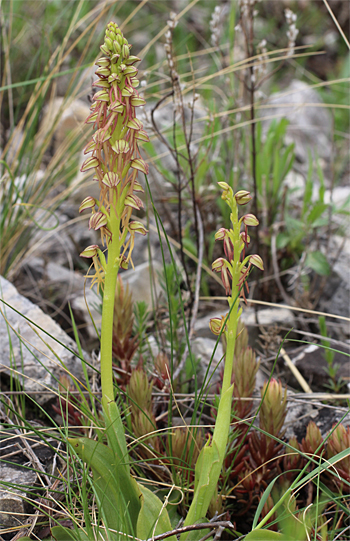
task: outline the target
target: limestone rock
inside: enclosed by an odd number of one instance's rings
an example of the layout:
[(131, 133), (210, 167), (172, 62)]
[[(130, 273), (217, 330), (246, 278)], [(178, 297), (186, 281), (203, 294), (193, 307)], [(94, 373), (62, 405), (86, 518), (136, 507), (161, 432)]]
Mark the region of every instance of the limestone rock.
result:
[[(15, 468), (9, 465), (2, 464), (0, 470), (0, 526), (8, 528), (11, 527), (17, 527), (25, 522), (27, 518), (27, 504), (23, 498), (26, 494), (27, 490), (36, 482), (36, 472), (20, 468)], [(21, 490), (13, 487), (13, 485), (21, 486)]]
[[(318, 106), (323, 103), (317, 92), (306, 83), (298, 80), (293, 80), (287, 88), (280, 92), (271, 95), (268, 100), (269, 108), (264, 109), (263, 116), (273, 116), (279, 119), (283, 117), (287, 118), (290, 123), (287, 129), (286, 141), (287, 145), (294, 141), (296, 157), (300, 162), (308, 164), (309, 159), (308, 154), (309, 149), (316, 155), (327, 162), (331, 159), (332, 146), (331, 142), (332, 138), (332, 118), (330, 112), (325, 108)], [(272, 120), (266, 120), (264, 123), (266, 129)]]
[[(0, 276), (0, 303), (2, 313), (0, 317), (0, 341), (2, 345), (0, 371), (13, 376), (17, 376), (25, 391), (29, 393), (34, 393), (34, 398), (42, 406), (52, 395), (42, 393), (51, 389), (57, 389), (57, 381), (62, 374), (69, 372), (80, 379), (82, 373), (81, 361), (74, 353), (77, 349), (72, 339), (48, 316), (37, 306), (21, 295), (12, 284)], [(32, 325), (30, 321), (34, 322), (38, 327)], [(4, 304), (1, 300), (5, 301), (8, 305)]]
[(154, 300), (160, 295), (161, 291), (158, 274), (163, 271), (163, 265), (155, 259), (151, 264), (147, 261), (130, 270), (121, 273), (121, 277), (124, 283), (128, 284), (133, 296), (133, 300), (138, 302), (143, 301), (147, 303), (150, 310), (152, 307), (152, 294)]

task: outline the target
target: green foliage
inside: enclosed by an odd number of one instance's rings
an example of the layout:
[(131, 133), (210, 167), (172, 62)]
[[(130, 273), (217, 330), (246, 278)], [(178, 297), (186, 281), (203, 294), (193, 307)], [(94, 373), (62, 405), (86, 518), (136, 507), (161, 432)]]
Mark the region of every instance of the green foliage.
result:
[(295, 157), (294, 152), (294, 144), (292, 143), (285, 147), (284, 142), (288, 122), (284, 117), (278, 122), (275, 120), (272, 121), (263, 141), (262, 126), (261, 122), (257, 122), (256, 137), (256, 178), (259, 215), (267, 215), (265, 226), (271, 226), (274, 222), (279, 211), (282, 199), (283, 183), (294, 162)]

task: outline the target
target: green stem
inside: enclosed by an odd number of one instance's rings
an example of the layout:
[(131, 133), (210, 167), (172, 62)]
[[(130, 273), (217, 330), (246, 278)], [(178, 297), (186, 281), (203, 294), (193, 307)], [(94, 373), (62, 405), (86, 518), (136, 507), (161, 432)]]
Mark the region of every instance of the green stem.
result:
[(109, 244), (108, 249), (108, 260), (105, 275), (101, 330), (101, 376), (102, 398), (103, 411), (107, 411), (107, 405), (114, 401), (112, 361), (113, 322), (116, 285), (117, 278), (120, 264), (119, 260), (120, 252), (119, 225), (119, 221), (112, 212), (111, 218), (112, 232), (112, 239)]

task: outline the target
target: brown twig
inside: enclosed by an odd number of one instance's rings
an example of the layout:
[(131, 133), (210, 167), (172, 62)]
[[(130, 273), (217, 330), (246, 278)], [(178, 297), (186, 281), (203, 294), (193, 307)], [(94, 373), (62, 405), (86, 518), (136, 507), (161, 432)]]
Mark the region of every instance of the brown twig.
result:
[(234, 531), (234, 527), (231, 521), (218, 521), (216, 522), (212, 522), (196, 524), (188, 526), (177, 528), (171, 531), (166, 532), (163, 534), (158, 535), (148, 539), (145, 541), (159, 541), (165, 539), (174, 535), (179, 535), (188, 532), (197, 530), (210, 529), (214, 530), (219, 528), (226, 529), (226, 528)]

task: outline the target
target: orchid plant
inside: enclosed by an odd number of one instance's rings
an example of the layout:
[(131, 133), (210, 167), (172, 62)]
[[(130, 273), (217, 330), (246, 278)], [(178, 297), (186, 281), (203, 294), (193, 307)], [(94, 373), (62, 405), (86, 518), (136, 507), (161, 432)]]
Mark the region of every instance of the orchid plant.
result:
[[(116, 23), (110, 22), (107, 26), (101, 51), (105, 55), (96, 62), (98, 79), (93, 84), (98, 90), (94, 95), (91, 111), (86, 122), (93, 124), (95, 131), (91, 141), (85, 146), (84, 153), (89, 155), (81, 167), (82, 172), (94, 170), (94, 180), (99, 183), (100, 193), (99, 201), (89, 195), (84, 199), (78, 211), (91, 210), (89, 228), (100, 231), (102, 244), (108, 252), (107, 258), (98, 245), (88, 246), (80, 255), (86, 258), (92, 258), (95, 271), (92, 283), (103, 291), (103, 302), (101, 332), (101, 371), (102, 405), (108, 445), (85, 438), (68, 439), (71, 445), (79, 457), (90, 466), (93, 474), (93, 487), (105, 529), (99, 528), (99, 537), (115, 540), (127, 536), (146, 538), (150, 535), (171, 530), (171, 523), (167, 512), (159, 498), (151, 491), (135, 481), (130, 472), (130, 463), (121, 415), (115, 400), (112, 365), (113, 318), (116, 286), (119, 270), (128, 268), (132, 255), (136, 233), (146, 235), (147, 231), (141, 222), (131, 220), (132, 211), (141, 209), (143, 205), (137, 193), (144, 191), (137, 179), (138, 171), (148, 174), (148, 167), (139, 154), (138, 142), (150, 140), (141, 123), (136, 116), (136, 108), (145, 104), (145, 100), (140, 97), (136, 89), (139, 83), (135, 65), (141, 59), (130, 54), (131, 47)], [(94, 533), (76, 530), (74, 539), (89, 539)], [(54, 537), (64, 535), (61, 525), (52, 528)], [(86, 529), (90, 523), (85, 516)]]
[[(104, 43), (101, 47), (104, 56), (97, 61), (97, 80), (94, 84), (99, 90), (95, 93), (87, 123), (92, 123), (95, 129), (92, 139), (86, 146), (84, 152), (89, 155), (82, 165), (81, 171), (95, 170), (94, 180), (99, 183), (100, 191), (99, 201), (89, 195), (82, 201), (79, 211), (91, 210), (89, 227), (101, 232), (101, 241), (108, 255), (96, 245), (88, 246), (80, 255), (86, 258), (92, 258), (95, 271), (92, 282), (103, 291), (103, 302), (101, 332), (101, 372), (102, 406), (108, 445), (85, 438), (73, 438), (68, 440), (76, 454), (92, 469), (92, 483), (97, 504), (104, 527), (98, 525), (98, 538), (116, 540), (128, 537), (144, 539), (171, 531), (171, 525), (166, 506), (152, 491), (136, 481), (132, 475), (124, 429), (120, 412), (115, 400), (112, 366), (113, 317), (116, 287), (119, 269), (126, 269), (131, 262), (135, 233), (146, 235), (147, 231), (141, 222), (131, 220), (132, 210), (142, 208), (142, 202), (136, 193), (144, 191), (137, 179), (138, 171), (148, 174), (148, 167), (139, 154), (138, 142), (149, 140), (141, 122), (136, 116), (136, 108), (145, 104), (136, 89), (138, 85), (137, 70), (133, 65), (141, 59), (130, 54), (131, 47), (116, 24), (112, 22), (107, 25)], [(192, 503), (185, 521), (185, 527), (205, 518), (210, 502), (216, 493), (218, 480), (223, 464), (230, 427), (233, 386), (231, 382), (237, 327), (241, 311), (239, 304), (246, 278), (252, 265), (263, 270), (263, 263), (259, 255), (245, 256), (245, 248), (249, 243), (248, 226), (258, 226), (258, 219), (250, 213), (238, 218), (238, 207), (252, 200), (248, 191), (240, 191), (235, 194), (225, 181), (218, 184), (223, 190), (222, 197), (231, 209), (231, 230), (221, 228), (216, 234), (216, 240), (223, 240), (226, 259), (220, 258), (213, 263), (213, 270), (220, 272), (230, 308), (228, 316), (211, 319), (210, 328), (216, 335), (225, 334), (227, 346), (224, 376), (214, 435), (201, 450), (195, 469), (195, 487)], [(68, 534), (75, 540), (85, 540), (96, 536), (89, 518), (85, 516), (85, 528)], [(202, 532), (182, 533), (181, 540), (201, 538)], [(61, 525), (51, 530), (57, 540), (67, 533)], [(170, 541), (176, 541), (176, 535), (170, 535)]]
[[(240, 296), (244, 297), (244, 285), (249, 288), (245, 282), (252, 264), (263, 271), (263, 262), (260, 256), (256, 254), (245, 256), (245, 250), (250, 242), (250, 237), (248, 233), (248, 226), (257, 226), (259, 222), (253, 214), (247, 214), (239, 218), (238, 207), (248, 203), (252, 198), (249, 192), (242, 190), (234, 194), (232, 189), (226, 182), (218, 182), (223, 191), (222, 198), (231, 209), (230, 218), (232, 229), (221, 228), (217, 232), (214, 239), (223, 241), (226, 259), (221, 257), (214, 261), (212, 265), (213, 271), (221, 273), (221, 277), (228, 299), (229, 313), (219, 318), (211, 318), (210, 323), (210, 329), (214, 334), (219, 336), (223, 333), (226, 339), (226, 347), (225, 366), (220, 399), (214, 432), (212, 437), (203, 448), (196, 463), (194, 497), (185, 521), (185, 525), (193, 524), (200, 519), (206, 516), (211, 500), (216, 495), (217, 485), (225, 457), (230, 426), (233, 390), (232, 378), (233, 370), (233, 362), (238, 324), (242, 309), (240, 305)], [(189, 533), (184, 533), (181, 537), (181, 541), (187, 539)]]

